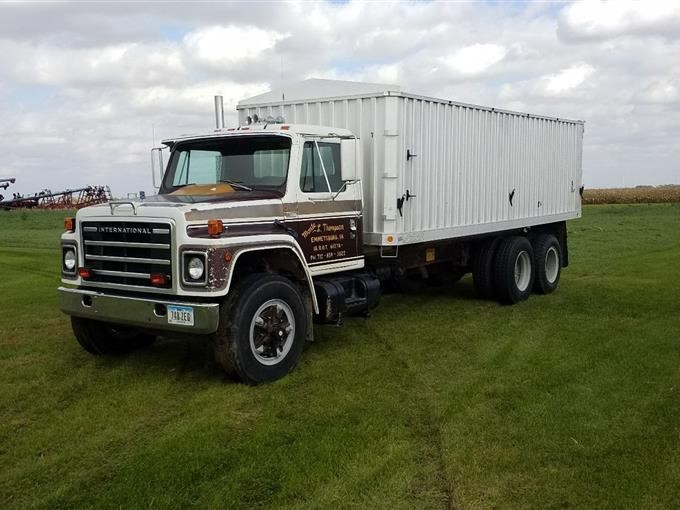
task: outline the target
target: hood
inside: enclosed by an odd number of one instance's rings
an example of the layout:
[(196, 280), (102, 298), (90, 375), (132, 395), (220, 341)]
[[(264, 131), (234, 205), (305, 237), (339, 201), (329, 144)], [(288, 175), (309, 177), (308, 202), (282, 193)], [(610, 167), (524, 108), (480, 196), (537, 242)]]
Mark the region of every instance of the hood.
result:
[(226, 222), (275, 218), (283, 216), (283, 204), (279, 194), (275, 192), (255, 190), (253, 191), (235, 190), (217, 195), (184, 195), (176, 194), (154, 195), (141, 200), (117, 200), (80, 209), (77, 214), (78, 220), (97, 217), (101, 220), (140, 219), (144, 218), (163, 219), (172, 219), (179, 223), (220, 219)]
[(194, 204), (214, 202), (226, 202), (277, 199), (281, 198), (281, 194), (275, 191), (261, 190), (255, 190), (251, 191), (236, 189), (227, 184), (220, 184), (216, 185), (192, 185), (184, 188), (180, 188), (174, 192), (166, 194), (149, 196), (141, 202), (149, 206), (175, 204)]

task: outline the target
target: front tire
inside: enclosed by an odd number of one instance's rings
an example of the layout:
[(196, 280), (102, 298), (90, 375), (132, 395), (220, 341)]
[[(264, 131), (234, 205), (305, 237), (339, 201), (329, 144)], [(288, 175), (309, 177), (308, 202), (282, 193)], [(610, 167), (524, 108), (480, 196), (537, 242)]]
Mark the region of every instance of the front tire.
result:
[(508, 304), (513, 304), (527, 299), (532, 291), (534, 275), (533, 267), (534, 259), (532, 246), (528, 239), (522, 236), (514, 236), (504, 239), (501, 243), (495, 256), (494, 271), (494, 287), (496, 296), (501, 303)]
[(71, 317), (72, 328), (76, 339), (83, 349), (94, 355), (123, 355), (136, 349), (151, 345), (157, 338), (153, 335), (139, 332), (131, 328), (78, 317)]
[(309, 327), (308, 319), (302, 295), (296, 285), (288, 279), (278, 275), (262, 273), (251, 275), (242, 281), (221, 307), (220, 327), (214, 338), (214, 351), (217, 362), (230, 374), (249, 384), (257, 384), (278, 379), (284, 376), (294, 368), (302, 352)]

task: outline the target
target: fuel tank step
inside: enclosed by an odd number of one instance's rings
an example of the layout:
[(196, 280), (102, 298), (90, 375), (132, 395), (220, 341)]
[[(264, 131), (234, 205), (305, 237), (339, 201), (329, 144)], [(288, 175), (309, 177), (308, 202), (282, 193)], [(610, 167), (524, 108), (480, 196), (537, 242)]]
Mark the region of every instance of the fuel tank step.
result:
[(321, 323), (337, 323), (341, 321), (343, 316), (368, 314), (371, 309), (377, 306), (381, 293), (380, 282), (378, 278), (368, 273), (352, 273), (347, 275), (327, 276), (314, 280), (314, 286), (319, 306), (319, 314), (315, 317), (315, 321)]

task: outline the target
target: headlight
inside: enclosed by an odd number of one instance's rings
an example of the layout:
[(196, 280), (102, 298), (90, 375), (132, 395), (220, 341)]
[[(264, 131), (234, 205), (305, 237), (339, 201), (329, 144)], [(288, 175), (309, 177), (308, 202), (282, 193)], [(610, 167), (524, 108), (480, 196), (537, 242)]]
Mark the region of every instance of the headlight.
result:
[(75, 250), (71, 248), (66, 248), (63, 253), (63, 263), (64, 267), (67, 272), (73, 272), (76, 266), (77, 262)]
[(205, 267), (203, 261), (198, 257), (191, 257), (187, 265), (187, 268), (189, 276), (192, 280), (198, 280), (202, 278), (204, 274)]
[(182, 283), (185, 285), (196, 287), (207, 285), (208, 270), (207, 259), (207, 252), (199, 251), (184, 251), (182, 255)]

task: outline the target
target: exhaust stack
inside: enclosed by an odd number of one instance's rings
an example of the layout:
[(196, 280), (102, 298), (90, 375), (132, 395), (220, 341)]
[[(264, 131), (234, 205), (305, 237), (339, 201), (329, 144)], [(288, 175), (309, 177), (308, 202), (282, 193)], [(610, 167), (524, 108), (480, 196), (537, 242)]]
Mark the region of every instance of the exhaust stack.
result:
[(215, 114), (216, 130), (220, 130), (224, 128), (224, 121), (223, 100), (223, 96), (217, 94), (214, 98), (215, 110)]

